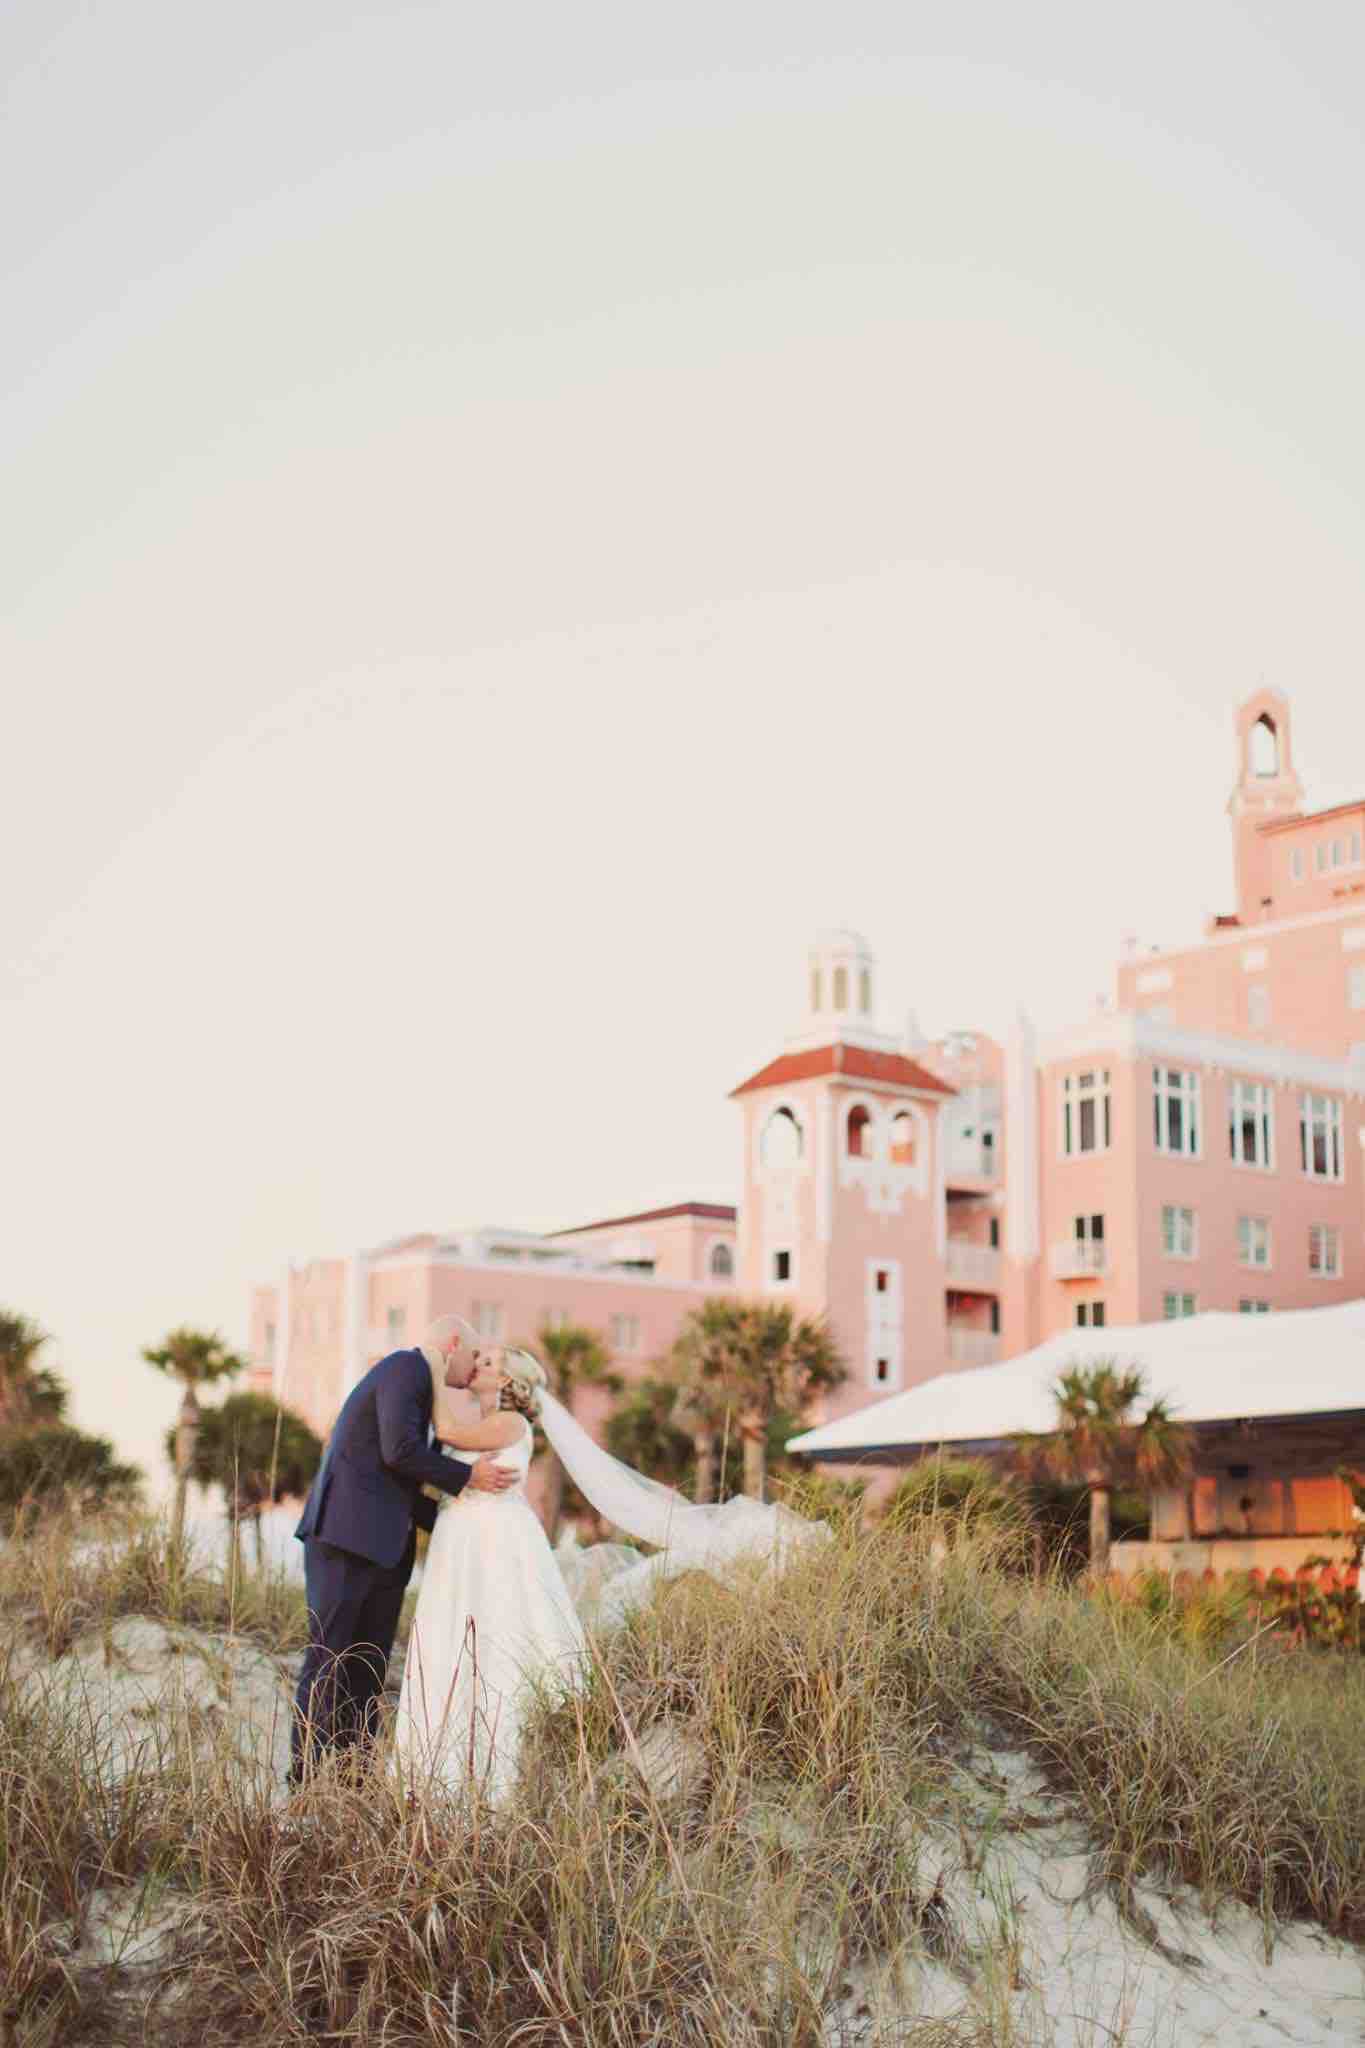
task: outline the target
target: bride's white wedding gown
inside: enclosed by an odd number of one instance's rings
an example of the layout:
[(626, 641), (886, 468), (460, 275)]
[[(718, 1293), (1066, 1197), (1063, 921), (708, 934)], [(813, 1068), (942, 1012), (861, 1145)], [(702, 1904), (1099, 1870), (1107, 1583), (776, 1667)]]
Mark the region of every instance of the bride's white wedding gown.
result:
[[(467, 1487), (441, 1507), (430, 1542), (405, 1663), (395, 1730), (395, 1748), (401, 1765), (416, 1781), (436, 1777), (453, 1787), (474, 1779), (494, 1802), (505, 1796), (515, 1776), (523, 1726), (538, 1689), (548, 1684), (571, 1687), (580, 1675), (584, 1634), (559, 1567), (525, 1489), (534, 1434), (528, 1422), (521, 1439), (496, 1454), (499, 1462), (519, 1470), (518, 1484), (496, 1495)], [(472, 1464), (480, 1453), (446, 1451)]]

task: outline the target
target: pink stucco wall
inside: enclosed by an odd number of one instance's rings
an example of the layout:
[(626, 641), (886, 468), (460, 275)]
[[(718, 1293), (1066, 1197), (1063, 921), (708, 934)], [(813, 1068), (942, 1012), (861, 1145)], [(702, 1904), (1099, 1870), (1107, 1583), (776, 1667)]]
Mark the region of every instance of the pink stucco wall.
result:
[(723, 1292), (733, 1283), (737, 1228), (734, 1210), (718, 1205), (680, 1205), (682, 1213), (663, 1211), (614, 1219), (553, 1234), (550, 1242), (612, 1263), (641, 1258), (652, 1262), (655, 1278), (682, 1284), (713, 1286)]
[[(1303, 1087), (1278, 1081), (1257, 1066), (1255, 1047), (1248, 1047), (1238, 1078), (1266, 1082), (1272, 1092), (1275, 1169), (1235, 1163), (1228, 1154), (1228, 1105), (1233, 1076), (1214, 1065), (1197, 1066), (1202, 1132), (1201, 1154), (1190, 1158), (1157, 1150), (1153, 1108), (1154, 1071), (1160, 1061), (1101, 1052), (1060, 1062), (1044, 1076), (1044, 1145), (1052, 1153), (1042, 1179), (1045, 1226), (1044, 1335), (1074, 1324), (1079, 1302), (1103, 1301), (1108, 1324), (1158, 1320), (1168, 1291), (1195, 1295), (1198, 1310), (1237, 1310), (1244, 1299), (1265, 1300), (1280, 1309), (1330, 1304), (1360, 1294), (1365, 1241), (1360, 1140), (1365, 1101), (1346, 1091), (1323, 1091), (1341, 1103), (1344, 1178), (1340, 1183), (1309, 1178), (1300, 1163), (1299, 1118)], [(1065, 1072), (1097, 1069), (1103, 1059), (1111, 1076), (1111, 1142), (1108, 1150), (1069, 1160), (1060, 1152), (1059, 1089)], [(1092, 1277), (1062, 1280), (1051, 1271), (1053, 1254), (1074, 1241), (1076, 1216), (1104, 1215), (1105, 1269)], [(1310, 1270), (1308, 1233), (1314, 1224), (1337, 1231), (1342, 1270), (1335, 1279)], [(1238, 1222), (1243, 1215), (1269, 1224), (1270, 1266), (1243, 1264), (1239, 1253)], [(1172, 1255), (1163, 1246), (1163, 1208), (1193, 1211), (1195, 1256)]]

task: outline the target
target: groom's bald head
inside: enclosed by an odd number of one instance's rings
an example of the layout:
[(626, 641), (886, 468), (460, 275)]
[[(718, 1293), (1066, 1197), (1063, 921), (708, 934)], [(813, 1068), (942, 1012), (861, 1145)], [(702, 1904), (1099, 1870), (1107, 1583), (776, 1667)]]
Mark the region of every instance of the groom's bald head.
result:
[(457, 1315), (449, 1315), (437, 1319), (430, 1325), (423, 1338), (423, 1349), (442, 1360), (441, 1384), (450, 1388), (467, 1388), (480, 1363), (479, 1340), (471, 1325)]

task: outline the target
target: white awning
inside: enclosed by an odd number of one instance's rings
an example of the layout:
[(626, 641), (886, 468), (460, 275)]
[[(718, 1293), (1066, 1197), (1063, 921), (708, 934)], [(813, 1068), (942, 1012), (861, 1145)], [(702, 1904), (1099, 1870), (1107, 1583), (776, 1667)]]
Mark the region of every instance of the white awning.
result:
[(790, 1451), (827, 1458), (844, 1451), (854, 1458), (885, 1449), (996, 1441), (1020, 1431), (1046, 1431), (1056, 1423), (1051, 1390), (1066, 1368), (1110, 1361), (1144, 1370), (1149, 1395), (1164, 1397), (1180, 1420), (1193, 1422), (1365, 1410), (1365, 1299), (1333, 1307), (1253, 1315), (1213, 1312), (1159, 1323), (1063, 1331), (1035, 1349), (996, 1366), (943, 1374), (787, 1441)]

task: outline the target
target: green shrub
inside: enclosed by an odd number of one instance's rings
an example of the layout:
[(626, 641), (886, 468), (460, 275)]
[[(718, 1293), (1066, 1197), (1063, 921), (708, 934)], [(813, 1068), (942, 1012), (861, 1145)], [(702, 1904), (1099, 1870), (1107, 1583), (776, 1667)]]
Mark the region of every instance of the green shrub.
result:
[(28, 1513), (46, 1514), (58, 1508), (86, 1514), (107, 1505), (134, 1501), (142, 1487), (142, 1476), (137, 1467), (119, 1461), (109, 1440), (87, 1434), (64, 1422), (50, 1422), (0, 1434), (0, 1525)]

